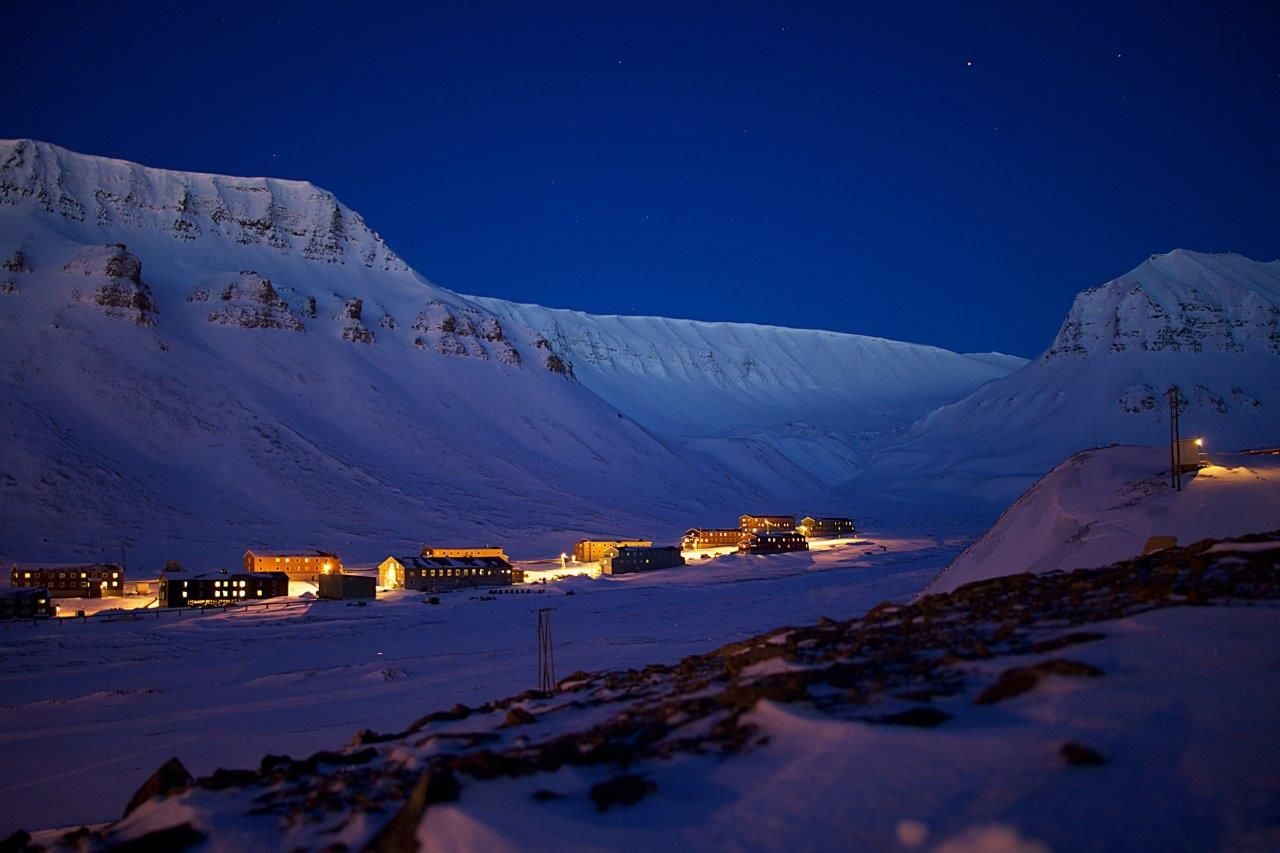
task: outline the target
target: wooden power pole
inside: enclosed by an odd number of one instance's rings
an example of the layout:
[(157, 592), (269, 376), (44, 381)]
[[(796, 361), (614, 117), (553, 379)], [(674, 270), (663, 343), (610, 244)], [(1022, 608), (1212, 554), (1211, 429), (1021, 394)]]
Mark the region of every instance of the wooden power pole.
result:
[(551, 626), (551, 608), (538, 608), (537, 613), (538, 647), (538, 691), (545, 693), (554, 693), (556, 689), (554, 654)]
[(1170, 444), (1172, 485), (1177, 491), (1181, 491), (1181, 469), (1180, 416), (1183, 406), (1183, 402), (1178, 385), (1172, 385), (1167, 392), (1170, 416)]

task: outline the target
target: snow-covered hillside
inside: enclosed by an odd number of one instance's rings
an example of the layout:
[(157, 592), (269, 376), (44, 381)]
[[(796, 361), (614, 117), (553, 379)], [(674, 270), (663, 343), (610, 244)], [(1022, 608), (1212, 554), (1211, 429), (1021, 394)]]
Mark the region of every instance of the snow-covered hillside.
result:
[(753, 470), (767, 470), (769, 479), (814, 478), (831, 485), (845, 481), (860, 470), (868, 455), (891, 435), (938, 406), (959, 399), (987, 381), (1004, 376), (1025, 364), (1023, 359), (996, 353), (964, 355), (933, 347), (849, 334), (735, 323), (713, 323), (655, 317), (605, 316), (471, 297), (506, 321), (536, 329), (573, 362), (578, 380), (651, 431), (713, 455), (724, 464), (749, 476)]
[(1234, 450), (1280, 443), (1280, 261), (1261, 263), (1236, 255), (1211, 255), (1179, 250), (1152, 257), (1124, 276), (1079, 295), (1051, 346), (1038, 358), (1010, 376), (987, 384), (960, 402), (940, 408), (913, 426), (905, 438), (873, 461), (862, 482), (966, 492), (1009, 500), (1065, 457), (1081, 449), (1111, 443), (1154, 444), (1168, 437), (1166, 389), (1178, 384), (1187, 403), (1182, 422), (1183, 435), (1203, 435), (1210, 449)]
[(536, 333), (431, 284), (406, 266), (362, 220), (325, 191), (302, 182), (180, 173), (76, 154), (42, 142), (0, 141), (0, 402), (3, 406), (0, 547), (5, 558), (48, 559), (116, 555), (123, 540), (144, 563), (175, 557), (230, 565), (247, 546), (327, 547), (366, 561), (435, 538), (503, 542), (515, 553), (560, 549), (578, 533), (607, 533), (621, 526), (669, 537), (692, 522), (716, 523), (770, 497), (690, 452), (674, 451), (572, 379), (570, 366)]
[(1176, 491), (1170, 482), (1168, 447), (1120, 446), (1082, 452), (1064, 461), (1016, 501), (990, 530), (927, 586), (926, 593), (949, 592), (965, 584), (1012, 574), (1097, 567), (1137, 556), (1151, 536), (1173, 536), (1183, 545), (1209, 538), (1221, 538), (1280, 529), (1280, 456), (1215, 453), (1209, 454), (1210, 465), (1184, 477), (1183, 491)]

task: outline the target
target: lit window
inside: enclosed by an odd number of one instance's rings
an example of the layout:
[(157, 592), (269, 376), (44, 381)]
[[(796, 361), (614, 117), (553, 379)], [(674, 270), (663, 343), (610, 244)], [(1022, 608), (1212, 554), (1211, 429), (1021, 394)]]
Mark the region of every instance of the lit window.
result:
[(119, 577), (119, 573), (117, 572), (113, 572), (112, 575), (113, 578), (117, 578)]
[(180, 592), (180, 597), (185, 598), (187, 597), (187, 593), (185, 589)]
[(245, 587), (246, 585), (246, 581), (244, 580), (240, 580), (239, 582), (239, 586), (241, 587)]
[(260, 588), (256, 590), (256, 595), (260, 598), (263, 594), (263, 590)]

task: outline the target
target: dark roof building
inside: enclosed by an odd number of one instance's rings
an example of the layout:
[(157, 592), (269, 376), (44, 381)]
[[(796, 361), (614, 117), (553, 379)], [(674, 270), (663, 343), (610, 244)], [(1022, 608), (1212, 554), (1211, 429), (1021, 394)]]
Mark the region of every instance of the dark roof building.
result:
[(745, 537), (739, 546), (740, 553), (759, 554), (768, 554), (808, 550), (808, 544), (805, 536), (797, 531), (762, 532), (751, 534)]
[(163, 575), (159, 582), (158, 602), (160, 607), (173, 607), (241, 604), (289, 595), (289, 575), (284, 572), (248, 572), (231, 574), (223, 572), (217, 572), (189, 575), (184, 572), (173, 575)]
[(611, 548), (628, 546), (647, 547), (652, 545), (652, 541), (640, 539), (583, 539), (576, 543), (573, 550), (574, 559), (578, 562), (595, 562), (600, 560)]
[(124, 595), (124, 571), (119, 565), (106, 563), (70, 563), (66, 564), (24, 563), (12, 563), (10, 585), (14, 588), (45, 588), (53, 598), (96, 598)]
[(810, 538), (851, 536), (856, 534), (854, 522), (850, 519), (839, 517), (804, 517), (796, 529)]
[(622, 546), (609, 549), (599, 560), (603, 574), (614, 575), (656, 570), (686, 565), (678, 546), (643, 547), (639, 546)]
[(378, 566), (378, 585), (388, 589), (439, 590), (500, 586), (513, 584), (513, 568), (507, 560), (497, 557), (427, 557), (416, 555), (405, 557), (389, 557)]
[(18, 588), (0, 589), (0, 619), (30, 619), (52, 617), (57, 613), (48, 590), (41, 587)]
[(778, 515), (741, 515), (739, 521), (741, 531), (748, 533), (795, 530), (796, 522), (794, 516)]
[(736, 547), (745, 534), (740, 528), (694, 528), (687, 531), (682, 539), (682, 547), (687, 550), (721, 547)]
[(264, 551), (249, 549), (243, 556), (244, 569), (248, 572), (269, 572), (276, 571), (285, 572), (291, 580), (317, 582), (320, 576), (326, 574), (341, 574), (343, 570), (341, 559), (333, 552), (315, 550), (311, 551), (300, 550), (294, 551)]
[(318, 596), (322, 599), (347, 600), (376, 600), (376, 578), (371, 576), (350, 574), (345, 573), (338, 575), (321, 575), (318, 584)]

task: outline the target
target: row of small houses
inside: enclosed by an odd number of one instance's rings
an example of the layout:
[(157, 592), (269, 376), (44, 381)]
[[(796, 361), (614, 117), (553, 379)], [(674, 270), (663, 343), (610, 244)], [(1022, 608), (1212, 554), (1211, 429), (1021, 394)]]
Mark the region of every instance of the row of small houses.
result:
[[(150, 593), (153, 582), (158, 605), (163, 607), (216, 606), (257, 601), (288, 595), (290, 581), (316, 582), (320, 599), (373, 599), (377, 588), (443, 591), (452, 589), (503, 586), (523, 581), (523, 571), (514, 567), (500, 546), (461, 548), (422, 547), (420, 554), (388, 558), (378, 565), (377, 578), (346, 573), (339, 557), (331, 551), (285, 552), (248, 550), (243, 557), (244, 571), (233, 574), (223, 571), (194, 574), (169, 569), (156, 581), (126, 582), (124, 567), (116, 564), (12, 564), (9, 590), (0, 591), (0, 618), (28, 618), (55, 613), (54, 598), (97, 598)], [(808, 538), (849, 536), (856, 532), (851, 519), (805, 517), (798, 524), (793, 516), (742, 515), (738, 528), (692, 528), (683, 536), (681, 546), (656, 546), (648, 539), (583, 539), (574, 545), (574, 560), (584, 563), (599, 563), (602, 573), (612, 575), (658, 570), (686, 564), (681, 551), (735, 546), (741, 553), (766, 554), (808, 550)]]

